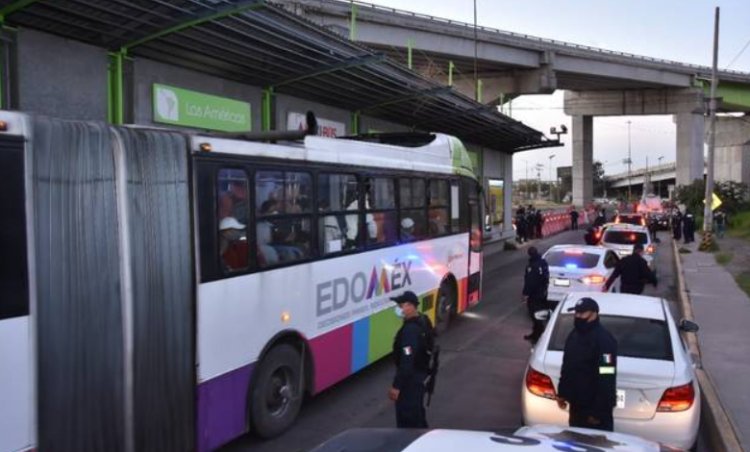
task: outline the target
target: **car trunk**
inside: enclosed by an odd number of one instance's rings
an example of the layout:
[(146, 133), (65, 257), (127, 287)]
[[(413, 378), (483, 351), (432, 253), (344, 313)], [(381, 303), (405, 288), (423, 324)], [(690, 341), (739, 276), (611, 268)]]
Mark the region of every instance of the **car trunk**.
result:
[[(620, 419), (646, 420), (654, 417), (656, 409), (663, 394), (673, 383), (675, 371), (674, 362), (663, 360), (656, 360), (622, 357), (618, 357), (617, 372), (618, 407), (614, 409), (614, 417)], [(554, 380), (556, 388), (559, 383), (563, 352), (557, 351), (547, 351), (544, 360), (544, 373)]]
[(580, 280), (586, 276), (597, 274), (607, 279), (611, 271), (603, 274), (596, 268), (580, 269), (582, 268), (549, 267), (550, 279), (548, 291), (551, 295), (559, 293), (564, 294), (571, 292), (575, 292), (586, 291), (599, 288), (602, 284), (586, 284)]

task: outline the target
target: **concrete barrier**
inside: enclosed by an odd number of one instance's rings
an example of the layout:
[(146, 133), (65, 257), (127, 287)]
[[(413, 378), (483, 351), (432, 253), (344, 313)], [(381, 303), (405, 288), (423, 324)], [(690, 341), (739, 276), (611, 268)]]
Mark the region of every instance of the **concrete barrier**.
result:
[[(696, 334), (684, 334), (688, 348), (697, 366), (696, 373), (701, 390), (701, 400), (702, 406), (701, 419), (709, 449), (713, 451), (745, 451), (742, 447), (730, 417), (727, 413), (719, 397), (709, 374), (703, 369), (699, 342)], [(694, 321), (691, 300), (685, 284), (677, 242), (672, 240), (678, 286), (678, 297), (683, 317), (689, 320)]]

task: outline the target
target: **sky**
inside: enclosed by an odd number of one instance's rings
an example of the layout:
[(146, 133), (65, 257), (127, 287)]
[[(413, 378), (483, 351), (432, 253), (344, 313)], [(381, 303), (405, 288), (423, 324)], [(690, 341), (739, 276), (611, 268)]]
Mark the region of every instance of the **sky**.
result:
[[(720, 6), (719, 68), (750, 72), (750, 0), (477, 0), (477, 24), (502, 30), (628, 53), (708, 66), (712, 64), (714, 8)], [(594, 118), (594, 159), (603, 162), (606, 175), (627, 171), (626, 159), (628, 146), (628, 121), (630, 121), (630, 147), (634, 169), (651, 165), (661, 156), (661, 164), (675, 161), (676, 131), (671, 115)], [(563, 92), (558, 91), (551, 95), (522, 96), (514, 100), (506, 114), (538, 130), (549, 133), (550, 127), (565, 124), (570, 131), (571, 119), (563, 113)], [(539, 175), (544, 180), (549, 179), (550, 161), (554, 178), (556, 166), (570, 166), (572, 161), (571, 138), (570, 134), (562, 136), (564, 147), (522, 152), (514, 155), (514, 180), (525, 178), (528, 164), (529, 176), (537, 177), (534, 166), (541, 164)], [(370, 0), (375, 4), (469, 23), (473, 23), (473, 0)]]

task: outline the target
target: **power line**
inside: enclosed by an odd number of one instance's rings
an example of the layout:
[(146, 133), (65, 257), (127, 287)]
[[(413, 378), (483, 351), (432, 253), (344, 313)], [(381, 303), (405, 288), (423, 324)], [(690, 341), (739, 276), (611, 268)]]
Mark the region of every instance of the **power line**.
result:
[(748, 40), (739, 52), (732, 60), (724, 69), (725, 70), (729, 69), (744, 52), (750, 45), (750, 39), (748, 39)]

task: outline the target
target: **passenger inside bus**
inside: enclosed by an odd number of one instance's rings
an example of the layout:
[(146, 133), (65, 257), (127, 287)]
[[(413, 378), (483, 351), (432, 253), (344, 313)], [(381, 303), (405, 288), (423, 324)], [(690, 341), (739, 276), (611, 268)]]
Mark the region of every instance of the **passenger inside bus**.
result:
[[(231, 180), (228, 184), (228, 189), (221, 194), (219, 200), (219, 218), (233, 217), (239, 221), (248, 221), (248, 210), (247, 179), (241, 180)], [(226, 171), (235, 171), (233, 170), (223, 170)]]
[(409, 242), (415, 240), (414, 229), (415, 223), (410, 217), (406, 217), (401, 220), (401, 242)]
[[(263, 262), (267, 265), (273, 265), (279, 262), (279, 257), (276, 249), (272, 246), (274, 225), (269, 219), (259, 219), (256, 226), (256, 236), (258, 245), (259, 263)], [(260, 210), (260, 215), (268, 215), (276, 213), (276, 209), (277, 201), (269, 199), (262, 204)]]
[(229, 216), (222, 219), (219, 224), (220, 242), (220, 253), (225, 270), (230, 271), (235, 271), (247, 268), (248, 264), (248, 245), (245, 232), (246, 226), (233, 217)]

